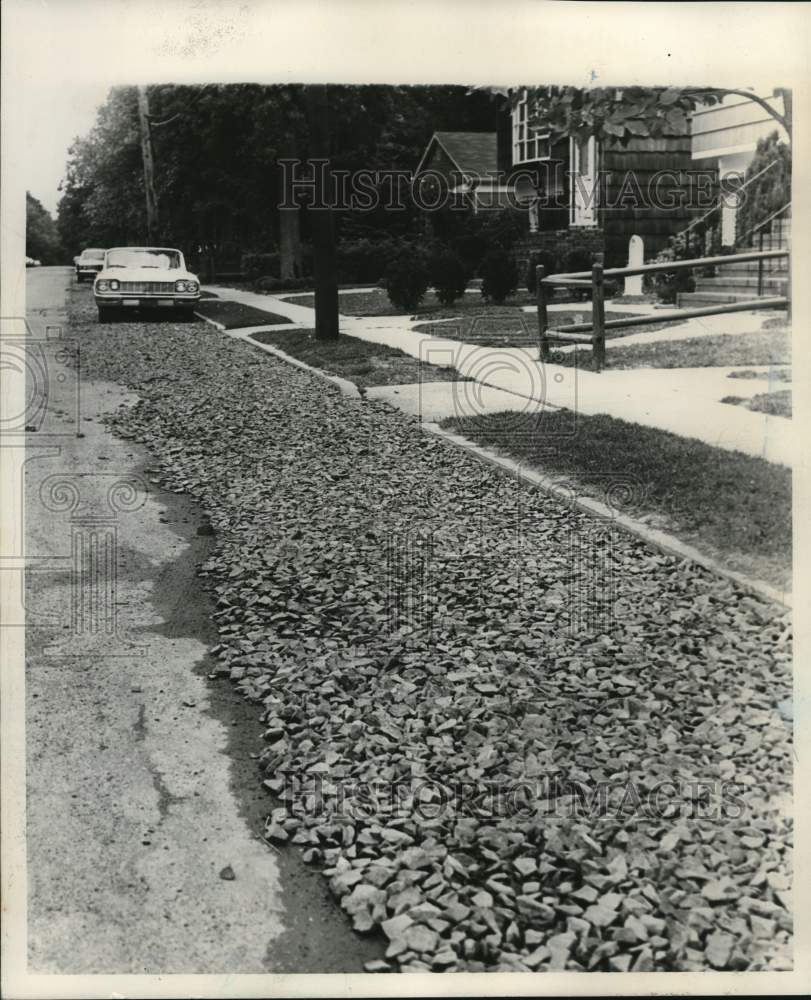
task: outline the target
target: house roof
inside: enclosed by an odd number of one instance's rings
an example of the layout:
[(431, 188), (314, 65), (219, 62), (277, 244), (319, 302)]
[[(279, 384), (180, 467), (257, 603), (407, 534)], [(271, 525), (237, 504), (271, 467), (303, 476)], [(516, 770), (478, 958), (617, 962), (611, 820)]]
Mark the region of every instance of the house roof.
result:
[(415, 173), (421, 171), (435, 143), (441, 146), (462, 173), (480, 176), (497, 173), (497, 136), (495, 132), (453, 132), (439, 131), (434, 133)]

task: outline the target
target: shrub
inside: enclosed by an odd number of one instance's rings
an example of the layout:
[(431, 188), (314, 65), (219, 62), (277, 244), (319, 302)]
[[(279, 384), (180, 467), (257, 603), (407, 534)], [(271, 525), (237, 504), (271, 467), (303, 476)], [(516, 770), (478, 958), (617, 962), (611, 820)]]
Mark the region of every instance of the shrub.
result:
[(429, 278), (436, 291), (437, 297), (443, 305), (450, 305), (464, 294), (469, 277), (469, 272), (459, 255), (447, 248), (441, 248), (434, 252), (429, 260)]
[(526, 277), (526, 285), (527, 291), (533, 294), (536, 292), (536, 266), (542, 266), (545, 268), (545, 275), (548, 276), (560, 273), (562, 269), (560, 265), (558, 256), (550, 251), (539, 251), (533, 253), (528, 263)]
[[(662, 303), (672, 304), (677, 302), (679, 292), (689, 292), (695, 290), (695, 281), (692, 273), (684, 268), (670, 272), (655, 272), (651, 278), (651, 288)], [(655, 258), (655, 263), (692, 259), (702, 255), (703, 249), (700, 238), (692, 235), (688, 232), (683, 232), (669, 238), (668, 244)]]
[(497, 248), (488, 252), (482, 261), (479, 269), (482, 280), (481, 293), (484, 299), (500, 304), (517, 289), (519, 278), (517, 265), (514, 259), (506, 249)]
[(280, 258), (277, 252), (269, 253), (244, 253), (241, 260), (241, 270), (247, 278), (252, 279), (263, 277), (280, 278)]
[[(573, 249), (566, 255), (564, 272), (568, 273), (573, 272), (591, 272), (594, 262), (594, 254), (582, 249)], [(592, 295), (591, 290), (586, 288), (574, 288), (570, 290), (573, 297), (585, 301), (591, 300)], [(609, 297), (616, 293), (617, 285), (613, 282), (607, 281), (604, 286), (604, 296)]]
[[(745, 181), (751, 181), (741, 196), (741, 204), (736, 215), (736, 241), (740, 247), (747, 245), (752, 236), (752, 230), (788, 202), (791, 198), (791, 149), (781, 141), (776, 130), (758, 141), (754, 156), (746, 170)], [(756, 180), (751, 180), (764, 170), (763, 174)]]
[(386, 266), (384, 277), (384, 286), (392, 305), (405, 311), (412, 312), (417, 308), (429, 286), (429, 273), (424, 253), (416, 247), (406, 245), (397, 250)]

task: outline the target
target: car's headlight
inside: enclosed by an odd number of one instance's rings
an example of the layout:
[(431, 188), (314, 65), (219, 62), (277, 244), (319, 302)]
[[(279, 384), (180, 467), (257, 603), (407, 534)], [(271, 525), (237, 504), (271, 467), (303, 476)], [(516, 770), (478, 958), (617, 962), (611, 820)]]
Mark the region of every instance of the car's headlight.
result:
[(199, 287), (197, 283), (193, 281), (186, 281), (186, 290), (191, 293), (197, 292)]
[(186, 281), (181, 279), (175, 282), (175, 290), (182, 293), (186, 291)]
[(109, 287), (111, 291), (116, 291), (120, 288), (119, 281), (115, 279), (111, 279), (109, 282)]
[(106, 280), (98, 280), (96, 283), (96, 289), (103, 292), (108, 290), (110, 286), (110, 282)]

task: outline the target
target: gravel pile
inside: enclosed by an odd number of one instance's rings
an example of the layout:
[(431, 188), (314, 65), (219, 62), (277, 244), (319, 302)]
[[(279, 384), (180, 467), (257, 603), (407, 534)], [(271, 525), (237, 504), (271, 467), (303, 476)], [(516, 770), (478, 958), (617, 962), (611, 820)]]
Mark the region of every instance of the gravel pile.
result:
[(84, 371), (134, 387), (142, 401), (114, 419), (116, 430), (151, 449), (164, 487), (196, 497), (217, 534), (217, 548), (202, 573), (216, 600), (218, 670), (260, 705), (266, 727), (262, 761), (265, 783), (277, 800), (266, 825), (269, 841), (298, 845), (307, 862), (320, 867), (356, 930), (386, 935), (386, 957), (370, 970), (674, 970), (790, 968), (791, 727), (778, 708), (791, 696), (790, 621), (783, 610), (746, 595), (729, 583), (652, 549), (488, 468), (421, 431), (416, 421), (375, 402), (347, 399), (322, 382), (201, 325), (88, 324), (86, 307), (75, 304)]

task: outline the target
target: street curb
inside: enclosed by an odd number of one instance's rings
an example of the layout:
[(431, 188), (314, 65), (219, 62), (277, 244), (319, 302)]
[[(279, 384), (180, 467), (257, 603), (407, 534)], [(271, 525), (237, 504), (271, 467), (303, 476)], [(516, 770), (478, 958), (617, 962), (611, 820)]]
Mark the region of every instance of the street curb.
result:
[[(352, 398), (362, 398), (362, 395), (355, 384), (338, 376), (331, 375), (291, 356), (276, 347), (256, 341), (253, 337), (257, 327), (227, 330), (224, 325), (199, 313), (194, 313), (200, 318), (233, 339), (248, 343), (253, 347), (275, 356), (281, 360), (293, 366), (309, 372), (317, 377), (334, 385), (346, 396)], [(289, 328), (295, 328), (295, 324), (291, 323)], [(269, 325), (267, 329), (277, 328)]]
[(585, 512), (611, 521), (630, 534), (668, 554), (693, 562), (712, 572), (725, 578), (754, 594), (788, 609), (792, 608), (792, 596), (762, 581), (753, 579), (728, 568), (671, 535), (648, 526), (626, 515), (620, 514), (614, 509), (595, 499), (573, 495), (572, 490), (561, 486), (559, 481), (523, 466), (514, 460), (500, 455), (462, 436), (449, 432), (432, 422), (421, 422), (422, 429), (465, 451), (484, 463), (495, 467), (530, 485), (535, 486), (568, 504), (573, 504)]
[(361, 399), (362, 395), (356, 385), (350, 381), (330, 374), (320, 369), (316, 368), (289, 355), (280, 349), (268, 344), (264, 344), (254, 339), (251, 333), (240, 336), (237, 331), (225, 331), (229, 336), (247, 343), (256, 348), (271, 354), (283, 361), (293, 366), (306, 371), (336, 386), (344, 396)]
[(221, 323), (199, 312), (195, 311), (194, 315), (205, 322), (211, 325), (221, 332), (226, 332), (226, 327)]

